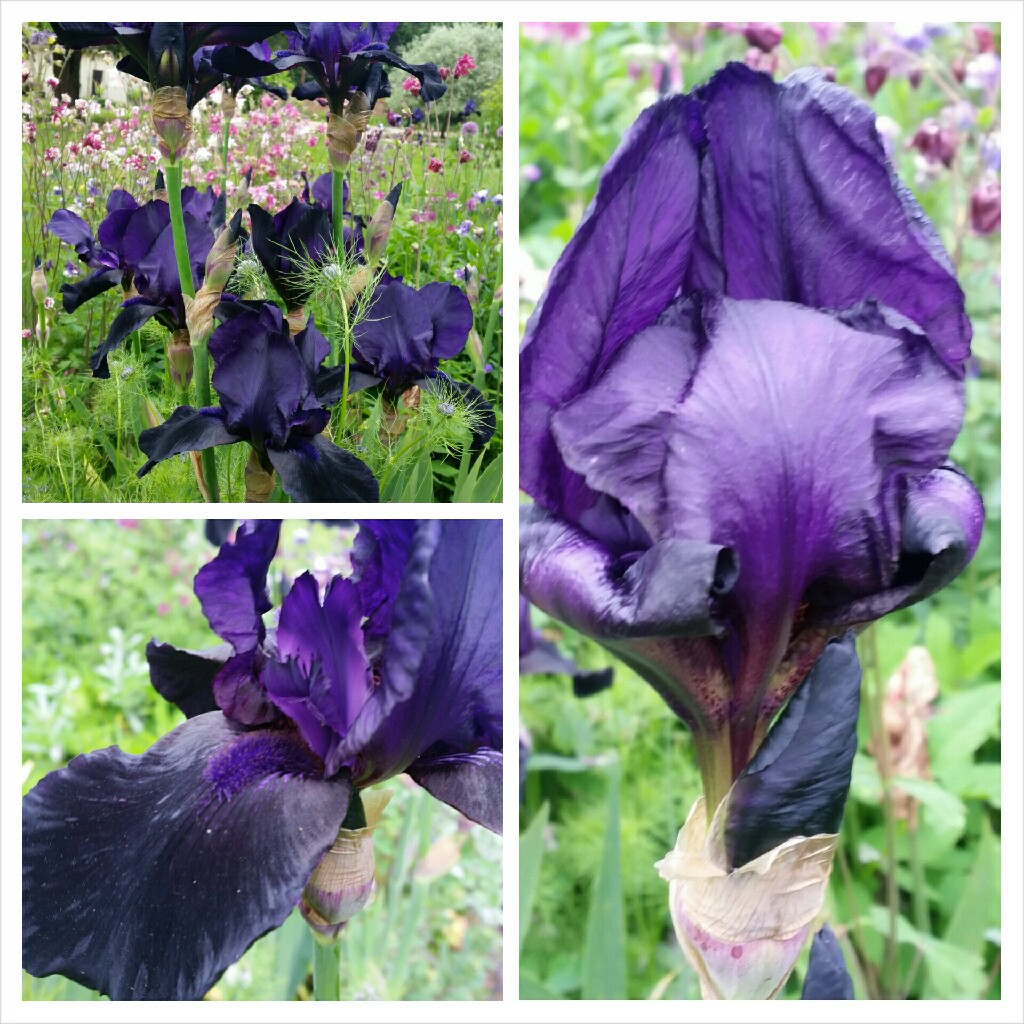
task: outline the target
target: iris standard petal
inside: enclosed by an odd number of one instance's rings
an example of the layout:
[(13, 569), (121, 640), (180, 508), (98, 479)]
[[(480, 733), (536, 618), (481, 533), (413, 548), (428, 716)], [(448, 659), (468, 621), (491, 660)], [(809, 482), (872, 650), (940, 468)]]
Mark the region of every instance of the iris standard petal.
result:
[(352, 548), (353, 580), (357, 586), (362, 613), (366, 618), (364, 632), (369, 642), (377, 644), (390, 633), (392, 613), (407, 572), (414, 536), (421, 535), (417, 543), (426, 545), (428, 557), (422, 572), (429, 566), (429, 558), (438, 540), (436, 530), (428, 531), (414, 520), (361, 520)]
[(333, 245), (333, 235), (328, 212), (319, 206), (310, 206), (295, 198), (288, 206), (273, 217), (254, 203), (248, 207), (251, 219), (253, 251), (266, 271), (274, 287), (290, 310), (305, 305), (310, 293), (310, 286), (302, 281), (304, 265), (322, 262)]
[[(175, 304), (181, 290), (174, 248), (168, 204), (161, 200), (154, 200), (140, 207), (132, 213), (125, 228), (121, 250), (125, 264), (133, 270), (136, 287), (144, 297), (165, 305)], [(215, 239), (208, 226), (189, 214), (183, 214), (184, 223), (194, 287), (199, 287), (206, 260)]]
[(459, 354), (464, 348), (473, 324), (473, 312), (467, 296), (457, 286), (439, 282), (432, 282), (422, 287), (418, 294), (425, 304), (433, 327), (431, 351), (434, 359), (449, 359)]
[(219, 407), (195, 409), (185, 405), (174, 410), (170, 418), (158, 426), (141, 432), (138, 441), (140, 449), (148, 457), (146, 463), (136, 472), (139, 477), (146, 475), (160, 462), (176, 455), (192, 451), (198, 451), (224, 444), (234, 444), (244, 439), (229, 431), (225, 425), (223, 410)]
[(177, 648), (170, 644), (152, 640), (147, 644), (146, 652), (151, 684), (166, 700), (176, 705), (188, 718), (218, 710), (213, 690), (213, 680), (231, 655), (231, 646), (225, 643), (207, 651), (196, 651)]
[(195, 578), (194, 589), (211, 628), (237, 652), (252, 650), (265, 639), (266, 630), (261, 617), (272, 607), (267, 587), (267, 576), (270, 564), (277, 551), (280, 534), (280, 522), (271, 520), (243, 522), (238, 528), (234, 542), (224, 543), (215, 557), (200, 569)]
[(415, 289), (398, 281), (375, 287), (368, 315), (356, 325), (353, 331), (353, 349), (355, 357), (383, 378), (389, 391), (401, 392), (428, 369), (437, 367), (432, 357), (432, 342), (434, 331), (430, 305)]
[(524, 490), (546, 507), (574, 519), (596, 500), (576, 475), (559, 468), (561, 461), (550, 433), (550, 412), (582, 393), (625, 341), (654, 323), (678, 289), (689, 262), (697, 216), (698, 184), (697, 147), (701, 138), (699, 111), (691, 99), (672, 97), (654, 104), (642, 113), (603, 172), (596, 197), (552, 273), (547, 291), (528, 322), (520, 358), (521, 379), (520, 482)]
[(838, 833), (850, 783), (853, 759), (857, 748), (857, 721), (859, 712), (861, 671), (852, 636), (828, 644), (815, 665), (730, 791), (724, 839), (729, 870), (738, 868), (795, 837)]
[(735, 298), (786, 300), (817, 308), (841, 308), (872, 297), (898, 310), (923, 328), (946, 365), (960, 377), (969, 351), (971, 332), (962, 294), (937, 234), (907, 189), (895, 179), (875, 126), (875, 110), (843, 88), (828, 82), (819, 69), (803, 68), (779, 83), (736, 62), (725, 67), (695, 93), (700, 102), (708, 138), (703, 164), (701, 207), (710, 244), (698, 246), (683, 292), (702, 286)]
[(310, 391), (301, 354), (285, 328), (280, 323), (280, 312), (274, 307), (265, 307), (259, 314), (244, 313), (221, 324), (209, 338), (209, 350), (216, 364), (212, 381), (221, 401), (226, 427), (234, 435), (251, 441), (255, 447), (279, 447), (286, 444), (291, 420)]
[(471, 754), (433, 758), (426, 757), (418, 759), (408, 768), (408, 774), (436, 798), (453, 807), (466, 817), (497, 833), (502, 834), (502, 783), (503, 759), (501, 750), (482, 748)]
[(294, 437), (284, 447), (267, 449), (267, 456), (279, 475), (283, 490), (296, 501), (325, 502), (375, 502), (379, 500), (379, 484), (369, 467), (353, 454), (339, 447), (321, 435), (309, 437)]
[[(437, 758), (501, 748), (501, 524), (493, 521), (445, 521), (440, 524), (440, 540), (429, 563), (429, 585), (433, 598), (433, 614), (426, 623), (411, 623), (406, 616), (417, 608), (417, 601), (402, 609), (401, 594), (392, 616), (392, 630), (380, 669), (381, 680), (353, 728), (354, 743), (353, 782), (365, 786), (405, 770), (417, 757)], [(395, 690), (405, 687), (414, 658), (393, 656), (392, 639), (410, 629), (424, 630), (429, 634), (409, 696), (395, 700)], [(364, 742), (361, 734), (365, 719), (374, 726)], [(379, 710), (394, 699), (393, 707), (382, 716)], [(344, 758), (349, 751), (343, 748), (338, 755)]]
[[(310, 674), (315, 665), (319, 672), (318, 679), (309, 685), (308, 700), (318, 717), (339, 739), (347, 733), (373, 690), (373, 684), (363, 642), (360, 605), (357, 588), (351, 580), (336, 578), (329, 584), (321, 604), (317, 581), (308, 571), (297, 579), (283, 601), (277, 633), (278, 661), (294, 660), (305, 673)], [(271, 677), (266, 676), (268, 694), (287, 715), (289, 709), (277, 701)]]
[(140, 756), (127, 755), (113, 747), (75, 758), (67, 768), (50, 773), (26, 797), (23, 804), (23, 963), (36, 976), (59, 973), (117, 999), (199, 999), (257, 938), (283, 923), (296, 904), (307, 879), (333, 841), (347, 809), (350, 788), (346, 779), (324, 781), (315, 758), (291, 729), (244, 730), (217, 712), (188, 720)]
[(46, 225), (47, 230), (72, 247), (81, 258), (86, 260), (91, 256), (95, 244), (90, 227), (81, 217), (66, 209), (56, 210)]

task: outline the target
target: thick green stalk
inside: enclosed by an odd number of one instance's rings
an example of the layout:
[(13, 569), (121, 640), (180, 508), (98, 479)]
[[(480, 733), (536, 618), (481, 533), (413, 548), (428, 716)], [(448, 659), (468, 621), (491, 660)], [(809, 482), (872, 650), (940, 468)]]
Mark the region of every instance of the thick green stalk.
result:
[(338, 1001), (340, 997), (340, 942), (334, 942), (327, 944), (314, 940), (313, 983), (315, 1000), (320, 1001)]
[[(181, 201), (182, 167), (180, 163), (165, 165), (165, 177), (176, 260), (182, 294), (191, 299), (195, 296)], [(194, 367), (194, 378), (197, 402), (200, 407), (208, 407), (212, 404), (208, 355), (206, 339), (192, 339), (195, 362)], [(219, 492), (214, 448), (202, 450), (201, 459), (204, 476), (211, 502), (219, 502)]]

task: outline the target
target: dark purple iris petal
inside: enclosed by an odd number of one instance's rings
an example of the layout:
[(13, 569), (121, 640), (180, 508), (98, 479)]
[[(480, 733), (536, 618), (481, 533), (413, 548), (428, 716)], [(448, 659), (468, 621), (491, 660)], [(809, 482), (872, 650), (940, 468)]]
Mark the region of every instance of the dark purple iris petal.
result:
[(460, 811), (465, 816), (497, 833), (502, 834), (502, 787), (503, 759), (501, 750), (481, 748), (473, 753), (432, 758), (428, 757), (419, 758), (408, 768), (408, 774), (436, 798)]
[(228, 431), (224, 422), (224, 411), (219, 407), (196, 409), (186, 406), (177, 408), (164, 423), (141, 432), (138, 439), (140, 450), (148, 456), (147, 461), (138, 471), (139, 478), (150, 472), (158, 463), (176, 455), (192, 451), (199, 451), (219, 445), (236, 443), (244, 439)]
[(468, 298), (457, 286), (435, 281), (426, 285), (418, 291), (420, 298), (426, 305), (433, 329), (431, 353), (435, 359), (449, 359), (459, 354), (465, 346), (473, 321), (473, 314)]
[(174, 704), (189, 718), (217, 710), (218, 705), (213, 692), (213, 681), (231, 654), (230, 645), (224, 644), (208, 651), (195, 651), (177, 648), (170, 644), (152, 640), (147, 644), (146, 652), (151, 684), (165, 699)]
[(875, 126), (875, 111), (848, 91), (827, 81), (818, 69), (802, 68), (780, 83), (741, 64), (730, 64), (697, 91), (709, 141), (703, 160), (701, 216), (705, 226), (683, 291), (701, 286), (736, 298), (780, 299), (814, 307), (839, 309), (871, 297), (899, 311), (922, 327), (945, 363), (960, 377), (969, 351), (971, 329), (964, 310), (964, 299), (937, 234), (907, 189), (895, 179)]
[[(357, 785), (367, 785), (406, 769), (419, 758), (434, 762), (454, 755), (475, 754), (483, 748), (501, 750), (501, 525), (492, 521), (445, 521), (440, 524), (440, 541), (429, 563), (429, 584), (433, 597), (433, 610), (427, 625), (429, 637), (411, 692), (381, 716), (378, 711), (392, 700), (391, 687), (412, 665), (411, 659), (403, 664), (403, 673), (393, 672), (388, 640), (385, 649), (380, 682), (348, 737), (358, 734), (364, 717), (375, 724), (371, 735), (354, 750), (353, 777)], [(392, 636), (414, 624), (404, 621), (400, 598), (392, 617)]]
[(854, 998), (852, 980), (847, 972), (839, 942), (826, 923), (813, 938), (808, 965), (800, 1000), (848, 1000)]
[(250, 649), (241, 650), (228, 659), (215, 676), (212, 685), (213, 694), (217, 705), (227, 717), (247, 725), (264, 725), (280, 719), (280, 712), (267, 695), (265, 682), (262, 677), (268, 659), (261, 645)]
[(838, 833), (850, 783), (853, 759), (856, 752), (861, 673), (852, 637), (828, 644), (817, 662), (730, 791), (725, 840), (729, 869), (738, 868), (794, 837)]
[(521, 353), (521, 487), (547, 508), (575, 520), (598, 500), (578, 476), (563, 466), (550, 432), (550, 412), (581, 394), (623, 343), (655, 321), (678, 290), (688, 263), (693, 242), (698, 196), (697, 150), (691, 127), (697, 109), (692, 100), (676, 96), (646, 109), (626, 135), (619, 150), (606, 167), (594, 201), (552, 273), (546, 294), (528, 322)]
[(23, 804), (23, 964), (37, 977), (59, 973), (117, 999), (199, 999), (257, 938), (282, 923), (294, 907), (309, 876), (334, 839), (347, 810), (350, 788), (345, 777), (325, 782), (316, 759), (290, 729), (245, 730), (217, 712), (188, 720), (140, 756), (127, 755), (113, 747), (75, 758), (67, 768), (48, 774), (26, 797)]
[(168, 314), (167, 307), (162, 304), (154, 304), (140, 296), (123, 303), (122, 309), (112, 321), (106, 337), (90, 356), (90, 364), (94, 378), (109, 379), (108, 355), (132, 332), (138, 330), (153, 317), (160, 316), (165, 318)]
[(910, 482), (941, 464), (961, 424), (963, 389), (919, 333), (868, 334), (853, 330), (830, 315), (788, 303), (740, 301), (694, 296), (669, 313), (669, 322), (642, 332), (625, 345), (588, 391), (551, 417), (563, 462), (583, 476), (591, 488), (611, 495), (628, 506), (654, 541), (675, 536), (698, 542), (727, 544), (737, 552), (741, 573), (728, 599), (742, 649), (736, 682), (740, 704), (756, 699), (785, 652), (798, 609), (811, 585), (825, 578), (848, 594), (874, 594), (895, 582), (903, 542), (901, 497)]
[(98, 260), (109, 266), (124, 269), (126, 265), (123, 253), (126, 233), (133, 214), (139, 209), (139, 205), (129, 193), (121, 189), (115, 189), (109, 195), (106, 206), (107, 215), (97, 228), (97, 238), (102, 249), (97, 255)]
[(122, 283), (123, 275), (121, 270), (100, 268), (73, 283), (62, 283), (61, 288), (63, 306), (66, 312), (71, 313), (87, 302)]
[(63, 209), (55, 212), (50, 219), (46, 226), (48, 231), (55, 235), (67, 244), (73, 247), (78, 255), (83, 261), (87, 262), (91, 259), (95, 244), (91, 230), (86, 222), (82, 218), (70, 211)]
[(280, 477), (283, 490), (297, 501), (322, 502), (374, 502), (379, 500), (379, 484), (366, 464), (349, 452), (339, 447), (321, 435), (292, 438), (284, 448), (268, 450), (267, 456)]
[[(125, 228), (121, 250), (125, 264), (133, 270), (136, 287), (142, 296), (163, 305), (176, 308), (180, 301), (181, 290), (175, 255), (168, 203), (155, 199), (133, 212)], [(214, 236), (208, 225), (187, 213), (183, 215), (194, 287), (198, 287), (201, 283), (207, 257), (214, 241)]]
[(234, 542), (222, 545), (218, 555), (198, 571), (195, 581), (195, 591), (211, 628), (237, 651), (253, 650), (267, 635), (261, 616), (272, 608), (267, 588), (267, 572), (279, 545), (280, 521), (252, 521), (244, 523), (238, 528)]
[(287, 441), (290, 421), (312, 390), (308, 383), (302, 357), (283, 323), (279, 308), (267, 303), (260, 314), (243, 314), (220, 325), (209, 338), (209, 349), (216, 365), (213, 375), (213, 385), (219, 394), (227, 428), (233, 434), (251, 440), (258, 447), (282, 447)]
[[(286, 714), (294, 718), (313, 749), (327, 761), (329, 748), (346, 735), (373, 690), (370, 668), (364, 651), (358, 591), (352, 581), (337, 578), (329, 585), (321, 604), (316, 580), (309, 572), (297, 579), (283, 602), (277, 635), (278, 656), (263, 675), (269, 697)], [(305, 693), (297, 694), (294, 674), (287, 671), (293, 664), (309, 682)], [(315, 730), (309, 735), (305, 724), (311, 718), (315, 720)], [(285, 669), (280, 679), (275, 669)], [(279, 680), (287, 685), (278, 689)], [(292, 712), (301, 704), (298, 715)]]
[(301, 279), (309, 263), (322, 263), (333, 248), (333, 237), (329, 215), (322, 207), (308, 205), (295, 198), (290, 204), (273, 217), (257, 205), (250, 205), (249, 210), (252, 228), (252, 248), (289, 310), (304, 306), (309, 296), (309, 285)]
[[(404, 576), (412, 542), (419, 525), (415, 520), (361, 520), (352, 551), (353, 579), (358, 589), (362, 613), (366, 618), (364, 632), (368, 641), (378, 642), (390, 632), (392, 613)], [(436, 537), (431, 547), (436, 544)]]
[[(333, 172), (328, 171), (317, 178), (311, 187), (311, 191), (313, 199), (323, 205), (331, 216), (333, 208)], [(343, 183), (343, 206), (347, 208), (350, 196), (349, 185), (347, 179)]]
[(400, 392), (410, 385), (412, 380), (437, 366), (432, 347), (434, 332), (430, 305), (417, 290), (401, 283), (393, 283), (375, 288), (369, 312), (353, 329), (354, 356), (384, 379), (386, 387), (393, 392)]

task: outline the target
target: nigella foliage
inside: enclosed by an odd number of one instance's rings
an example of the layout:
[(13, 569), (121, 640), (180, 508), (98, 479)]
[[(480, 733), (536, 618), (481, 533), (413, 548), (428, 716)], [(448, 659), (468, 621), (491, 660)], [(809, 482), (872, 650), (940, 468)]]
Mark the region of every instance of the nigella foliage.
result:
[(23, 803), (23, 963), (36, 976), (59, 973), (117, 999), (199, 999), (256, 938), (284, 922), (341, 827), (354, 793), (405, 771), (436, 797), (497, 832), (501, 826), (501, 702), (500, 523), (479, 521), (362, 523), (353, 549), (353, 575), (334, 578), (322, 595), (310, 573), (297, 578), (283, 601), (276, 630), (267, 628), (267, 571), (278, 545), (279, 522), (247, 523), (196, 576), (195, 589), (212, 628), (226, 643), (209, 652), (191, 652), (154, 642), (147, 648), (153, 685), (189, 717), (142, 755), (127, 755), (114, 747), (82, 755), (38, 783)]
[(605, 170), (593, 205), (553, 272), (545, 295), (528, 324), (522, 352), (521, 485), (536, 501), (522, 513), (521, 584), (530, 601), (602, 642), (645, 676), (680, 715), (702, 734), (732, 733), (733, 777), (746, 765), (757, 739), (833, 636), (932, 594), (958, 574), (976, 550), (983, 522), (980, 498), (969, 479), (947, 459), (964, 414), (963, 379), (971, 338), (963, 297), (936, 232), (889, 165), (870, 108), (808, 68), (779, 83), (742, 65), (730, 65), (689, 95), (662, 99), (642, 114)]
[(209, 351), (216, 365), (211, 379), (221, 404), (206, 408), (178, 407), (166, 422), (139, 434), (139, 446), (149, 459), (137, 473), (140, 477), (151, 471), (156, 464), (178, 454), (246, 441), (256, 451), (265, 470), (277, 470), (285, 493), (300, 501), (376, 501), (380, 497), (378, 484), (366, 464), (322, 435), (331, 417), (316, 396), (316, 374), (331, 348), (310, 317), (304, 330), (292, 338), (278, 306), (265, 302), (256, 310), (245, 310), (222, 323), (209, 338)]

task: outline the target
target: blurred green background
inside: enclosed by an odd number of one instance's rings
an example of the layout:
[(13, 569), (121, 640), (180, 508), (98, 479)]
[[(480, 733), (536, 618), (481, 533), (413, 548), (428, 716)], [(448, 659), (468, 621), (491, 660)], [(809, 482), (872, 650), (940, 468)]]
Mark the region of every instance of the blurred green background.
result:
[[(824, 915), (839, 937), (858, 998), (1000, 998), (1000, 233), (972, 230), (971, 196), (981, 183), (999, 179), (998, 58), (981, 56), (987, 33), (998, 55), (1000, 26), (785, 25), (773, 58), (751, 48), (738, 24), (523, 25), (520, 46), (520, 237), (521, 326), (541, 294), (547, 275), (596, 190), (601, 169), (640, 110), (657, 99), (656, 81), (689, 91), (730, 60), (775, 61), (775, 79), (804, 64), (832, 67), (837, 81), (874, 105), (896, 169), (937, 227), (954, 261), (974, 327), (975, 365), (967, 381), (967, 421), (951, 455), (973, 478), (985, 499), (987, 520), (979, 552), (962, 577), (934, 598), (879, 622), (860, 639), (864, 681), (859, 753)], [(521, 807), (521, 997), (526, 998), (699, 998), (698, 982), (676, 943), (668, 913), (668, 891), (652, 866), (669, 850), (701, 786), (689, 733), (649, 687), (617, 661), (612, 689), (578, 701), (564, 677), (522, 676), (521, 717), (531, 745)], [(926, 647), (938, 682), (939, 698), (912, 718), (927, 734), (926, 777), (903, 778), (890, 746), (908, 731), (886, 683), (916, 644)], [(600, 647), (534, 610), (533, 623), (589, 670), (613, 663)], [(928, 160), (911, 143), (928, 120), (955, 133), (956, 154), (950, 166)], [(865, 71), (884, 62), (888, 77), (872, 99), (865, 89)], [(782, 997), (797, 998), (806, 966), (805, 951)]]
[[(217, 551), (203, 536), (203, 520), (27, 520), (23, 527), (23, 792), (76, 755), (114, 744), (139, 754), (185, 718), (150, 687), (144, 649), (150, 637), (197, 650), (217, 645), (218, 639), (209, 628), (192, 591), (193, 576)], [(404, 775), (385, 783), (393, 796), (374, 838), (378, 889), (369, 906), (350, 922), (342, 936), (342, 999), (498, 1000), (502, 991), (501, 839), (429, 796)], [(205, 996), (211, 1000), (287, 1000), (311, 998), (312, 939), (308, 928), (295, 911), (284, 925), (257, 942)], [(278, 607), (281, 583), (309, 569), (323, 581), (348, 569), (353, 531), (293, 520), (283, 524), (280, 552), (271, 567), (271, 595)], [(23, 972), (23, 999), (99, 999), (95, 993), (61, 977), (36, 979)]]

